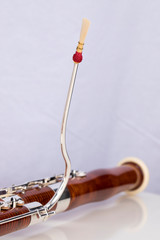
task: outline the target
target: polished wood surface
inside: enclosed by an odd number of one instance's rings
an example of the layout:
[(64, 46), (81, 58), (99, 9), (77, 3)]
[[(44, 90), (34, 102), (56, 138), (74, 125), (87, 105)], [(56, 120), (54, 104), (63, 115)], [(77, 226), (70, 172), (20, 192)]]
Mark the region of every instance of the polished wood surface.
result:
[(44, 187), (40, 188), (36, 187), (35, 189), (35, 187), (32, 189), (26, 190), (25, 193), (17, 193), (17, 195), (18, 195), (23, 199), (24, 203), (37, 202), (42, 203), (40, 204), (45, 205), (53, 196), (54, 195), (54, 191), (52, 189), (48, 187)]
[(83, 178), (77, 178), (69, 180), (67, 187), (69, 190), (71, 198), (71, 201), (69, 206), (67, 210), (80, 206), (80, 205), (92, 202), (105, 200), (106, 199), (120, 192), (128, 190), (132, 190), (136, 188), (141, 184), (143, 177), (141, 172), (139, 168), (135, 164), (129, 163), (129, 164), (114, 168), (110, 169), (101, 169), (97, 170), (87, 173), (87, 176)]
[[(28, 217), (20, 219), (20, 220), (13, 221), (2, 225), (0, 225), (0, 236), (2, 236), (6, 234), (8, 234), (15, 231), (25, 228), (30, 224), (31, 218), (29, 215)], [(0, 213), (0, 220), (6, 219), (9, 218), (29, 212), (27, 208), (23, 206), (24, 207), (18, 207), (14, 209), (6, 210), (2, 210)]]
[[(44, 205), (53, 197), (54, 193), (54, 192), (51, 188), (47, 187), (43, 187), (41, 188), (35, 187), (37, 188), (30, 189), (25, 191), (25, 193), (18, 193), (17, 191), (17, 195), (18, 195), (23, 199), (24, 203), (38, 202)], [(1, 225), (0, 226), (0, 236), (22, 229), (26, 227), (30, 224), (31, 218), (30, 216), (25, 218)], [(7, 210), (1, 210), (0, 213), (0, 220), (6, 219), (14, 216), (21, 215), (21, 214), (29, 212), (29, 211), (26, 207), (22, 206), (24, 207), (17, 207), (13, 209)]]
[[(68, 183), (67, 187), (69, 191), (70, 195), (70, 204), (67, 210), (74, 208), (87, 203), (104, 200), (120, 192), (128, 190), (133, 190), (139, 187), (143, 180), (143, 175), (141, 170), (136, 164), (132, 163), (128, 163), (117, 168), (107, 169), (101, 169), (92, 171), (87, 173), (85, 177), (79, 177), (71, 178)], [(23, 194), (18, 192), (16, 194), (20, 196), (24, 201), (24, 203), (38, 202), (44, 205), (54, 196), (54, 191), (49, 187), (45, 187), (39, 188), (34, 186), (33, 189), (26, 190)], [(11, 222), (6, 224), (0, 225), (0, 236), (1, 236), (26, 227), (30, 224), (31, 217), (27, 217), (22, 219)], [(5, 219), (22, 214), (28, 212), (28, 208), (24, 207), (16, 207), (15, 209), (5, 210), (0, 210), (0, 220)], [(54, 206), (54, 210), (56, 210), (56, 206)]]

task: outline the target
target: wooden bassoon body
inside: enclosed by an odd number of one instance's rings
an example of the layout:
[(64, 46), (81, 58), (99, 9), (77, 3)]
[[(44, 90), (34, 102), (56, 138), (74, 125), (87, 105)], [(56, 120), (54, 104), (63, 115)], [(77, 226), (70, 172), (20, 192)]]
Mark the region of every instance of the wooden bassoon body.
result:
[(131, 194), (134, 194), (143, 190), (147, 186), (149, 177), (148, 169), (142, 161), (132, 157), (124, 159), (117, 167), (110, 169), (98, 169), (87, 173), (79, 171), (71, 170), (71, 165), (66, 146), (66, 126), (71, 99), (76, 76), (79, 63), (82, 61), (82, 53), (84, 42), (88, 29), (90, 23), (87, 19), (83, 19), (81, 33), (76, 52), (73, 56), (74, 66), (67, 98), (63, 117), (61, 133), (61, 149), (65, 164), (65, 170), (64, 174), (38, 180), (31, 181), (24, 184), (0, 189), (0, 236), (25, 228), (31, 225), (45, 220), (56, 213), (67, 211), (81, 205), (93, 202), (101, 201), (113, 196), (118, 193), (126, 191)]

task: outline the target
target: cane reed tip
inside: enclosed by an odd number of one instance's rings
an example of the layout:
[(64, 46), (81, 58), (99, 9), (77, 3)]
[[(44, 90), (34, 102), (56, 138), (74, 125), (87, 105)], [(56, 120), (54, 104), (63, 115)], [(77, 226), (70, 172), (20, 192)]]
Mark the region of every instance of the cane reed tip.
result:
[(78, 64), (79, 63), (81, 62), (83, 58), (82, 53), (85, 39), (90, 25), (90, 21), (88, 19), (84, 18), (83, 17), (82, 23), (80, 35), (80, 37), (76, 51), (76, 52), (73, 56), (73, 61)]
[(90, 21), (88, 19), (84, 18), (83, 17), (82, 23), (80, 37), (79, 42), (82, 44), (84, 44), (85, 39), (90, 25)]
[(132, 190), (126, 192), (130, 195), (134, 195), (141, 192), (147, 187), (149, 180), (149, 172), (148, 168), (145, 163), (141, 160), (137, 158), (133, 157), (128, 157), (120, 161), (119, 165), (118, 163), (119, 166), (129, 163), (133, 163), (139, 166), (143, 174), (143, 180), (141, 185), (136, 189), (132, 191)]

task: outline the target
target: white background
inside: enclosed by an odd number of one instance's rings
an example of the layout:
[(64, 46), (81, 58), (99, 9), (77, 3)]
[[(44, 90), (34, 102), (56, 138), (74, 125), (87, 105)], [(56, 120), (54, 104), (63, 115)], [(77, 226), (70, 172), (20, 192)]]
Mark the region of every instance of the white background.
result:
[(82, 18), (86, 17), (90, 20), (91, 24), (84, 49), (84, 61), (80, 64), (68, 124), (67, 143), (73, 169), (79, 169), (87, 171), (97, 168), (108, 168), (116, 166), (121, 159), (128, 156), (134, 156), (143, 159), (150, 169), (150, 183), (147, 191), (160, 193), (159, 183), (160, 179), (159, 171), (160, 151), (160, 64), (160, 1), (133, 0), (135, 1), (89, 0), (74, 1), (28, 0), (1, 0), (0, 5), (0, 154), (1, 166), (0, 183), (2, 187), (60, 173), (65, 169), (60, 149), (60, 130), (65, 101), (73, 66), (72, 57), (78, 41)]

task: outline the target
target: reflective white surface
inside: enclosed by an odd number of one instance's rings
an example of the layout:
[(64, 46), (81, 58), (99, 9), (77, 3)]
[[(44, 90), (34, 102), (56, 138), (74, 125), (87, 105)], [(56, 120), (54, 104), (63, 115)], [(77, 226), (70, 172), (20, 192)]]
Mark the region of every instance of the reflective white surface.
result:
[(9, 239), (16, 240), (22, 239), (23, 240), (39, 240), (43, 239), (48, 240), (56, 239), (65, 240), (75, 240), (90, 239), (94, 240), (113, 239), (122, 240), (129, 239), (143, 239), (147, 240), (154, 239), (159, 239), (160, 235), (160, 196), (148, 193), (143, 193), (138, 196), (132, 197), (127, 197), (124, 195), (120, 195), (106, 201), (91, 204), (83, 206), (68, 212), (57, 215), (45, 222), (5, 236), (2, 238), (5, 240)]

